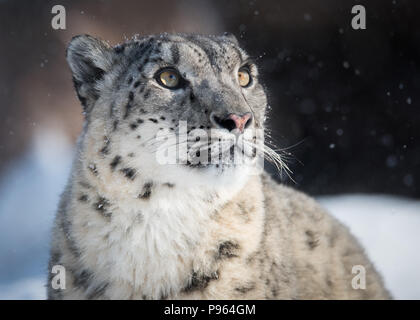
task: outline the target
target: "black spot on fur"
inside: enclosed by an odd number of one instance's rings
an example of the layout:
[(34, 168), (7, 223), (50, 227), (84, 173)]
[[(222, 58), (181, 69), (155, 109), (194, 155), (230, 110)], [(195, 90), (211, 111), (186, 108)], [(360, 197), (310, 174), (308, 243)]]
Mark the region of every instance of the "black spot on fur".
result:
[(134, 130), (138, 127), (138, 124), (136, 123), (131, 123), (130, 126), (131, 129)]
[(125, 110), (124, 119), (128, 118), (128, 117), (130, 113), (132, 108), (132, 104), (130, 102), (126, 104)]
[(179, 53), (179, 49), (177, 44), (173, 44), (171, 47), (171, 51), (172, 59), (173, 64), (178, 64), (180, 56)]
[(220, 242), (218, 249), (217, 259), (229, 258), (238, 257), (237, 252), (239, 248), (239, 246), (238, 244), (231, 241), (226, 241), (221, 243)]
[(156, 57), (149, 60), (151, 61), (149, 62), (158, 63), (165, 61), (160, 57)]
[(153, 41), (153, 37), (146, 41), (148, 42), (142, 42), (138, 47), (138, 51), (137, 51), (135, 56), (134, 57), (135, 60), (143, 59), (141, 66), (138, 67), (139, 71), (141, 71), (146, 60), (145, 57), (146, 56), (150, 53), (151, 49), (151, 45)]
[(305, 231), (305, 233), (307, 237), (307, 241), (306, 242), (310, 250), (311, 250), (315, 249), (319, 244), (319, 240), (316, 237), (315, 233), (313, 231), (309, 230)]
[(140, 81), (136, 81), (134, 84), (134, 88), (136, 88), (140, 85)]
[[(53, 249), (52, 248), (49, 263), (49, 270), (51, 270), (52, 266), (59, 264), (60, 264), (60, 259), (61, 261), (62, 256), (61, 252)], [(51, 280), (52, 278), (53, 277), (49, 275), (49, 279)]]
[(99, 197), (97, 201), (97, 202), (94, 203), (94, 209), (101, 213), (104, 217), (110, 218), (112, 215), (112, 213), (108, 211), (110, 204), (109, 200), (103, 197)]
[(117, 129), (119, 121), (117, 120), (116, 119), (113, 123), (113, 131), (115, 131)]
[(117, 155), (118, 156), (115, 156), (110, 165), (111, 169), (114, 170), (115, 170), (116, 166), (121, 162), (121, 156)]
[(105, 292), (109, 284), (105, 282), (98, 285), (93, 285), (94, 278), (93, 273), (86, 269), (82, 269), (81, 271), (70, 269), (70, 271), (73, 276), (73, 283), (75, 287), (83, 290), (86, 294), (86, 298), (90, 300), (93, 299), (97, 299), (101, 297)]
[(93, 276), (91, 272), (87, 270), (83, 270), (80, 272), (71, 272), (73, 275), (73, 280), (74, 286), (80, 288), (85, 289), (89, 286), (92, 276)]
[(124, 175), (126, 177), (131, 180), (134, 180), (135, 178), (136, 173), (135, 169), (131, 168), (124, 168), (120, 170)]
[(129, 94), (128, 98), (130, 102), (131, 101), (134, 99), (134, 93), (130, 91)]
[(133, 78), (131, 75), (128, 79), (127, 83), (130, 84), (132, 83), (133, 79)]
[(87, 295), (87, 299), (90, 300), (97, 299), (101, 297), (102, 297), (110, 283), (104, 282), (92, 288), (93, 289), (88, 290)]
[(160, 119), (164, 121), (166, 118), (163, 116), (161, 116)]
[(123, 52), (125, 48), (125, 45), (123, 44), (119, 44), (121, 45), (116, 45), (118, 46), (114, 47), (114, 51), (115, 53), (119, 54)]
[(98, 171), (96, 165), (97, 164), (92, 163), (90, 164), (89, 164), (88, 168), (95, 176), (98, 175)]
[(137, 123), (140, 124), (141, 124), (145, 121), (139, 118), (138, 120), (137, 118)]
[(150, 198), (151, 194), (151, 191), (153, 184), (152, 182), (148, 182), (143, 186), (143, 190), (142, 190), (141, 194), (139, 194), (138, 198), (142, 199), (146, 199)]
[(242, 294), (244, 294), (255, 289), (255, 283), (250, 283), (244, 286), (236, 287), (235, 290), (236, 291)]
[(201, 290), (205, 289), (208, 285), (210, 281), (219, 279), (219, 275), (218, 271), (215, 272), (209, 275), (201, 274), (196, 273), (198, 272), (193, 272), (191, 278), (190, 284), (182, 290), (185, 292), (189, 292), (197, 290)]
[(88, 196), (85, 194), (83, 194), (77, 199), (82, 202), (87, 202), (88, 200)]
[(142, 65), (138, 67), (139, 72), (142, 72), (144, 68), (144, 67), (148, 62), (149, 64), (149, 57), (145, 58), (142, 62)]
[(102, 155), (106, 155), (109, 154), (109, 150), (110, 140), (109, 138), (105, 136), (104, 139), (104, 145), (101, 149), (100, 152)]
[(173, 188), (175, 185), (171, 183), (164, 183), (163, 185), (170, 188)]
[(150, 95), (150, 90), (148, 89), (145, 93), (143, 97), (145, 99), (147, 99)]
[(271, 289), (272, 296), (275, 298), (278, 296), (278, 286), (276, 285), (272, 285), (270, 289)]
[(154, 123), (158, 123), (158, 120), (153, 118), (149, 118), (148, 120)]

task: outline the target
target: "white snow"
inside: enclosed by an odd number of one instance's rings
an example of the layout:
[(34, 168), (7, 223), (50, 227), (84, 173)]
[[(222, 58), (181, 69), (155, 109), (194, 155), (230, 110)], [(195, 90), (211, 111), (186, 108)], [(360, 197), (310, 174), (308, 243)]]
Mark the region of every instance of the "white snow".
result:
[(15, 299), (24, 300), (42, 300), (46, 299), (46, 287), (45, 289), (46, 282), (44, 276), (35, 277), (20, 279), (7, 285), (0, 285), (0, 300), (17, 300)]
[[(64, 188), (69, 172), (73, 155), (72, 146), (59, 131), (39, 132), (35, 137), (33, 145), (22, 159), (15, 161), (1, 178), (0, 185), (0, 299), (45, 299), (45, 291), (50, 230), (60, 194)], [(420, 201), (382, 195), (342, 195), (344, 196), (320, 197), (320, 201), (331, 213), (348, 226), (365, 247), (368, 254), (384, 277), (387, 286), (397, 299), (420, 299), (420, 256), (418, 248), (420, 241)]]
[(359, 240), (364, 247), (369, 257), (383, 276), (387, 287), (396, 299), (420, 299), (420, 251), (418, 247), (420, 243), (420, 201), (384, 195), (364, 195), (360, 194), (326, 197), (321, 197), (317, 199), (338, 219), (349, 227), (351, 231)]
[(32, 146), (22, 158), (14, 162), (5, 171), (0, 182), (0, 299), (34, 299), (45, 298), (45, 289), (48, 254), (50, 230), (60, 194), (63, 190), (68, 176), (73, 154), (71, 145), (60, 131), (41, 131), (36, 134)]

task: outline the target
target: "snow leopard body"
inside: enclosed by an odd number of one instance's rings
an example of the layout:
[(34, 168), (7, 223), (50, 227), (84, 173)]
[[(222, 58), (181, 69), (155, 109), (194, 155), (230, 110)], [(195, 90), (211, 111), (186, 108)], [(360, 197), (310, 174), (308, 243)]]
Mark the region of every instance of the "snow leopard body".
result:
[[(263, 86), (259, 83), (257, 67), (232, 35), (208, 36), (177, 34), (163, 34), (138, 38), (113, 47), (102, 41), (86, 35), (73, 38), (66, 52), (77, 94), (83, 106), (85, 119), (69, 181), (61, 199), (53, 228), (47, 290), (49, 299), (381, 299), (390, 297), (380, 277), (358, 243), (348, 230), (322, 209), (313, 199), (291, 188), (280, 185), (265, 173), (252, 171), (249, 166), (198, 166), (187, 163), (163, 165), (156, 160), (156, 149), (151, 141), (161, 129), (177, 134), (180, 121), (186, 121), (188, 131), (199, 129), (208, 130), (217, 126), (211, 117), (217, 115), (252, 113), (251, 128), (263, 129), (267, 100)], [(156, 71), (168, 67), (176, 69), (185, 81), (185, 86), (176, 90), (167, 89), (156, 81)], [(352, 266), (363, 266), (366, 273), (366, 288), (354, 288)], [(55, 264), (65, 267), (65, 289), (52, 287), (55, 274), (50, 271)], [(245, 64), (253, 80), (246, 88), (238, 85), (237, 72)]]

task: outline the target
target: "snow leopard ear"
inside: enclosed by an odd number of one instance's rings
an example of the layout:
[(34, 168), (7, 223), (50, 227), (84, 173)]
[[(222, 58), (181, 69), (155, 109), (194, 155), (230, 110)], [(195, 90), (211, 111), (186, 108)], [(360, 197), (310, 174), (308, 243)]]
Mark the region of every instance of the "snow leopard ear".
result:
[(66, 57), (73, 75), (73, 80), (76, 92), (86, 114), (92, 107), (99, 95), (98, 88), (98, 84), (102, 79), (105, 73), (111, 70), (113, 59), (113, 52), (110, 46), (103, 41), (87, 35), (78, 35), (80, 36), (73, 37), (67, 48)]
[(222, 36), (222, 38), (224, 38), (228, 40), (236, 45), (239, 45), (239, 43), (235, 35), (229, 32), (224, 32)]

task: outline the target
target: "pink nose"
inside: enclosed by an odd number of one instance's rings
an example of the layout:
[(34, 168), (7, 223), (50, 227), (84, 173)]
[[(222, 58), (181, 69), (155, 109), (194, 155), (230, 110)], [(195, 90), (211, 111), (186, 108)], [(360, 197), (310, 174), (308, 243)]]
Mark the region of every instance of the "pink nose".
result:
[(252, 114), (248, 112), (249, 113), (243, 114), (245, 115), (240, 116), (236, 114), (231, 114), (227, 117), (230, 119), (235, 123), (236, 129), (237, 129), (242, 133), (247, 125), (247, 124), (251, 122)]

